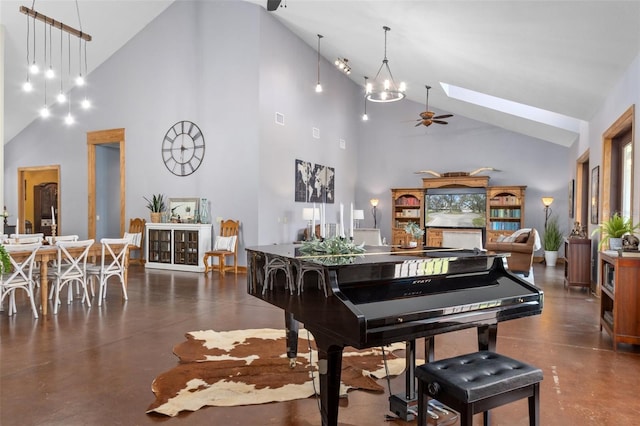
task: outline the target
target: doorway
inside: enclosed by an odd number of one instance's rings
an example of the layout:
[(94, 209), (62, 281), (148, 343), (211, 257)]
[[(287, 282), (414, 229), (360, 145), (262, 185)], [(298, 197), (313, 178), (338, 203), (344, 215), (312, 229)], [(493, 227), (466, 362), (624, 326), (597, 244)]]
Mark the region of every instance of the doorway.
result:
[(112, 129), (106, 130), (87, 132), (88, 158), (88, 238), (115, 237), (115, 228), (108, 222), (116, 222), (118, 236), (124, 235), (125, 229), (125, 129)]
[[(43, 219), (45, 224), (49, 226), (49, 236), (51, 222), (53, 218), (50, 211), (50, 207), (54, 207), (54, 214), (57, 228), (55, 233), (59, 236), (62, 229), (60, 198), (61, 191), (60, 180), (60, 165), (51, 165), (47, 166), (23, 167), (18, 168), (18, 210), (16, 224), (9, 223), (11, 228), (18, 224), (18, 230), (12, 228), (13, 232), (26, 233), (42, 232), (41, 228)], [(40, 207), (40, 203), (35, 201), (36, 188), (44, 185), (54, 189), (54, 193), (51, 199), (52, 201), (47, 209), (36, 212), (36, 207)], [(38, 221), (38, 231), (36, 231), (36, 221)]]

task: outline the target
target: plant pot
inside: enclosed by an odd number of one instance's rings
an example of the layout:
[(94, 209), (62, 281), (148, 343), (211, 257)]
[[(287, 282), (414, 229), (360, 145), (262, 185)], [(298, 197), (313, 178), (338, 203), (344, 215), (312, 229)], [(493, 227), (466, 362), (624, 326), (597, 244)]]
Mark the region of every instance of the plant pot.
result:
[(557, 262), (558, 255), (558, 251), (545, 251), (544, 254), (545, 258), (545, 262), (547, 266), (555, 266)]
[(622, 248), (622, 238), (615, 238), (611, 237), (610, 239), (609, 237), (609, 246), (611, 250), (617, 250)]
[(150, 222), (153, 223), (161, 223), (162, 213), (160, 212), (150, 212)]

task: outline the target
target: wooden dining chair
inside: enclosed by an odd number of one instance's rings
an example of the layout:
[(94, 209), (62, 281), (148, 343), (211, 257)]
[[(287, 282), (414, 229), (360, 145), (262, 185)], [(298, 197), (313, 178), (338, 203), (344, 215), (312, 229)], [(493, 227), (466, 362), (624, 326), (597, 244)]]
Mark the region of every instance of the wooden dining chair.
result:
[[(128, 232), (125, 232), (124, 237), (129, 239), (128, 254), (128, 260), (129, 264), (136, 263), (141, 265), (145, 265), (144, 252), (144, 236), (146, 220), (141, 218), (132, 218), (130, 220)], [(131, 257), (132, 252), (136, 252), (137, 256)]]
[[(220, 234), (216, 237), (213, 250), (205, 252), (203, 259), (205, 269), (204, 273), (207, 274), (210, 270), (217, 269), (223, 276), (227, 270), (233, 270), (236, 275), (238, 269), (237, 252), (240, 223), (241, 222), (229, 219), (220, 222)], [(233, 257), (233, 264), (229, 265), (225, 265), (225, 258)], [(209, 260), (213, 257), (218, 259), (217, 265), (211, 265)]]

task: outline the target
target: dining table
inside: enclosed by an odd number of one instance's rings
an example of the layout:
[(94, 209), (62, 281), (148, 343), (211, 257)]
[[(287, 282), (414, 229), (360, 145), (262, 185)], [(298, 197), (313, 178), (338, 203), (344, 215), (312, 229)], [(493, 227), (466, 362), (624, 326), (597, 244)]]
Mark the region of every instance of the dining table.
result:
[[(58, 253), (58, 248), (54, 245), (47, 244), (42, 245), (36, 253), (35, 262), (39, 264), (40, 278), (41, 313), (46, 316), (48, 312), (48, 299), (49, 287), (48, 272), (49, 262), (57, 259)], [(88, 261), (95, 263), (99, 263), (102, 255), (102, 243), (96, 242), (89, 248)], [(29, 256), (30, 251), (15, 251), (10, 254), (15, 260), (19, 261)], [(128, 262), (128, 256), (125, 255), (125, 287), (127, 282)], [(68, 251), (72, 254), (76, 251), (82, 251), (84, 248), (68, 248)]]

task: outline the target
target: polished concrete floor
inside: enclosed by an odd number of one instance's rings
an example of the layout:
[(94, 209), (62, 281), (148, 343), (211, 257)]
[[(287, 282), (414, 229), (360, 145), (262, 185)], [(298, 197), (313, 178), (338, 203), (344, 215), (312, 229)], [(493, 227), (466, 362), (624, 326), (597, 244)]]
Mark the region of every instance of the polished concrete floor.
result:
[[(19, 425), (258, 425), (307, 426), (320, 424), (317, 402), (312, 399), (252, 406), (223, 408), (209, 407), (172, 418), (145, 414), (146, 407), (154, 400), (150, 385), (156, 375), (175, 366), (177, 361), (171, 347), (183, 340), (185, 332), (203, 329), (227, 330), (243, 328), (282, 327), (283, 312), (247, 294), (245, 276), (229, 274), (222, 280), (216, 272), (207, 277), (198, 273), (154, 271), (135, 266), (130, 269), (128, 302), (121, 301), (117, 286), (110, 286), (106, 305), (88, 308), (76, 300), (70, 305), (63, 304), (58, 313), (34, 319), (24, 298), (18, 297), (18, 314), (12, 317), (0, 312), (0, 424), (4, 426)], [(541, 386), (541, 425), (637, 425), (640, 421), (639, 385), (640, 371), (640, 347), (620, 345), (615, 353), (608, 335), (600, 331), (598, 322), (599, 300), (583, 290), (573, 289), (569, 292), (562, 287), (562, 268), (535, 265), (535, 283), (545, 291), (545, 305), (542, 315), (504, 322), (499, 325), (497, 351), (543, 368), (545, 378)], [(339, 425), (395, 425), (416, 424), (397, 420), (387, 421), (388, 395), (354, 391), (341, 403)], [(475, 351), (475, 332), (470, 330), (436, 337), (436, 359)], [(493, 410), (493, 425), (528, 425), (526, 402), (519, 401)], [(391, 383), (393, 393), (403, 392), (404, 377), (397, 377)], [(481, 417), (476, 415), (476, 424), (482, 424)]]

